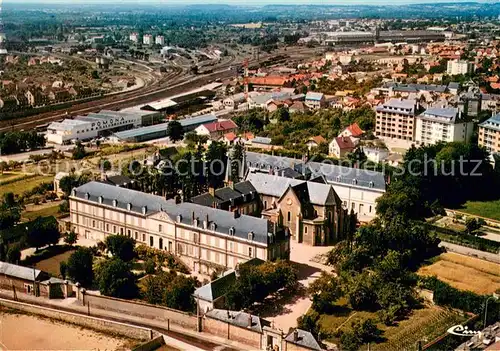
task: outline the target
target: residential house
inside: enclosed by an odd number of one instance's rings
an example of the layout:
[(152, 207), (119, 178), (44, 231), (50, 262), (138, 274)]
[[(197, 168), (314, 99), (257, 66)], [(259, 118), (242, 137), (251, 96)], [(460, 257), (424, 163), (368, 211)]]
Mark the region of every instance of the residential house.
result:
[(51, 88), (47, 95), (48, 99), (55, 102), (59, 102), (71, 99), (72, 95), (66, 89), (62, 88)]
[(226, 98), (223, 100), (223, 104), (224, 108), (233, 110), (237, 109), (239, 108), (237, 107), (246, 102), (246, 97), (245, 93), (239, 93)]
[(329, 146), (329, 156), (333, 156), (338, 158), (342, 158), (346, 156), (347, 154), (352, 152), (355, 150), (356, 146), (351, 137), (347, 137), (342, 136), (334, 138), (330, 143)]
[(90, 240), (103, 241), (109, 235), (126, 235), (133, 238), (138, 242), (160, 250), (165, 250), (177, 256), (189, 267), (196, 272), (209, 275), (217, 267), (235, 268), (239, 264), (255, 257), (264, 260), (287, 259), (290, 252), (289, 237), (286, 231), (266, 219), (243, 215), (236, 211), (231, 212), (176, 200), (167, 200), (163, 197), (98, 182), (91, 182), (74, 189), (69, 199), (71, 227), (79, 236)]
[(319, 109), (325, 106), (325, 97), (323, 93), (312, 92), (308, 92), (306, 95), (305, 100), (305, 105), (310, 108), (313, 109)]
[(42, 105), (46, 103), (48, 99), (41, 91), (35, 89), (31, 89), (26, 91), (25, 96), (27, 100), (29, 105), (34, 106), (38, 106)]
[(37, 296), (41, 294), (40, 283), (50, 278), (50, 274), (34, 268), (21, 266), (4, 262), (0, 262), (0, 288), (10, 291), (14, 289), (19, 293), (32, 294)]
[(380, 163), (387, 159), (388, 155), (389, 157), (389, 152), (390, 151), (385, 148), (375, 147), (363, 147), (363, 151), (367, 158), (369, 160), (376, 163)]
[(307, 111), (308, 109), (304, 102), (300, 101), (295, 101), (289, 108), (289, 113), (293, 114), (294, 113), (301, 113)]
[(320, 144), (325, 143), (326, 143), (326, 139), (319, 135), (319, 136), (312, 137), (307, 141), (306, 145), (308, 148), (310, 150), (319, 146)]
[(217, 140), (222, 137), (226, 134), (231, 132), (236, 133), (238, 129), (236, 123), (231, 120), (221, 120), (218, 121), (201, 125), (196, 128), (195, 131), (198, 135), (207, 135), (212, 140)]
[(339, 135), (339, 137), (349, 137), (354, 138), (359, 140), (364, 134), (364, 132), (359, 126), (356, 122), (355, 122), (344, 129)]

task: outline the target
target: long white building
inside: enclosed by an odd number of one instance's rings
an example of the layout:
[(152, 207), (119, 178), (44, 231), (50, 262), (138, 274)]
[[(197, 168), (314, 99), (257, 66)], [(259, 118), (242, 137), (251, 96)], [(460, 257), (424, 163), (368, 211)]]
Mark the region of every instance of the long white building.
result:
[(147, 111), (129, 113), (104, 110), (98, 113), (91, 113), (86, 116), (79, 116), (73, 119), (66, 119), (60, 122), (54, 122), (49, 125), (47, 129), (47, 142), (57, 144), (66, 144), (73, 141), (83, 141), (92, 139), (100, 136), (104, 134), (116, 131), (129, 129), (141, 126), (143, 118), (154, 113)]
[(469, 140), (473, 132), (473, 122), (465, 120), (458, 108), (444, 107), (432, 107), (416, 117), (415, 138), (416, 144), (424, 145), (435, 144), (439, 142), (465, 142)]

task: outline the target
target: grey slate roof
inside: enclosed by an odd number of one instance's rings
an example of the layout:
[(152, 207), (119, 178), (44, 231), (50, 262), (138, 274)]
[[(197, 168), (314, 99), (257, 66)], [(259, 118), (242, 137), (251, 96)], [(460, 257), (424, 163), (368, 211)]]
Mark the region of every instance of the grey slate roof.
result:
[(500, 131), (500, 113), (498, 114), (492, 116), (492, 117), (480, 124), (478, 125), (481, 127), (483, 127), (487, 129), (491, 129), (493, 130)]
[(272, 232), (272, 224), (265, 219), (244, 215), (235, 218), (234, 214), (230, 212), (186, 202), (178, 204), (173, 200), (166, 200), (162, 197), (133, 190), (122, 188), (99, 182), (93, 181), (74, 189), (72, 196), (84, 200), (99, 203), (99, 197), (102, 197), (102, 204), (113, 208), (113, 201), (116, 200), (116, 207), (128, 212), (128, 204), (131, 204), (130, 211), (140, 214), (144, 212), (146, 216), (162, 211), (168, 214), (172, 220), (176, 221), (180, 218), (180, 222), (186, 225), (193, 225), (192, 218), (198, 219), (200, 227), (208, 216), (209, 224), (209, 229), (211, 223), (215, 223), (217, 232), (229, 235), (230, 228), (234, 228), (234, 235), (242, 239), (247, 239), (250, 232), (254, 233), (254, 241), (263, 244), (267, 244), (269, 239), (268, 235)]
[(416, 118), (418, 118), (429, 121), (449, 124), (453, 124), (457, 122), (457, 118), (459, 113), (458, 108), (454, 108), (448, 107), (444, 108), (434, 107), (429, 108), (423, 113)]
[(340, 201), (331, 185), (289, 178), (279, 177), (281, 176), (249, 172), (246, 179), (252, 183), (259, 194), (261, 194), (280, 198), (291, 187), (297, 187), (304, 184), (306, 185), (308, 199), (311, 204), (320, 205), (337, 205)]
[(334, 165), (325, 163), (311, 162), (306, 163), (302, 160), (285, 157), (262, 154), (247, 151), (246, 155), (247, 165), (250, 169), (257, 170), (261, 172), (269, 173), (270, 169), (276, 171), (280, 170), (284, 168), (290, 167), (303, 174), (312, 173), (311, 177), (316, 178), (323, 175), (326, 181), (334, 185), (339, 184), (354, 185), (359, 187), (372, 188), (385, 191), (386, 185), (384, 174), (379, 172), (341, 166)]
[(296, 341), (294, 341), (294, 331), (293, 331), (284, 339), (288, 342), (294, 344), (313, 350), (323, 350), (323, 349), (311, 333), (307, 331), (300, 329), (295, 329), (298, 333), (298, 337)]
[(48, 273), (44, 272), (40, 270), (31, 268), (29, 267), (25, 267), (13, 264), (4, 262), (0, 262), (0, 274), (8, 277), (12, 277), (24, 280), (33, 281), (33, 279), (37, 280), (44, 279), (49, 277)]
[[(262, 333), (262, 325), (260, 317), (243, 312), (230, 311), (218, 309), (214, 309), (207, 312), (205, 315), (211, 318), (219, 320), (239, 327), (253, 330), (257, 332)], [(251, 317), (251, 326), (249, 326), (249, 321)]]
[(206, 301), (213, 302), (227, 293), (229, 288), (233, 286), (236, 281), (236, 274), (234, 270), (231, 271), (221, 277), (210, 282), (195, 290), (193, 294), (196, 297)]

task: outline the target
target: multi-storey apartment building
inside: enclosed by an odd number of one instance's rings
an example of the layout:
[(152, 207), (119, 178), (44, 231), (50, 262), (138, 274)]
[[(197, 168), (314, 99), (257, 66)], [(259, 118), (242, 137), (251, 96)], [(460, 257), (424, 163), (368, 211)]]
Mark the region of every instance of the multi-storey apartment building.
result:
[(473, 122), (465, 119), (464, 114), (461, 113), (458, 108), (444, 107), (431, 107), (420, 115), (416, 117), (415, 140), (418, 144), (425, 144), (423, 145), (435, 144), (439, 142), (465, 142), (469, 140), (473, 132)]
[(471, 73), (474, 73), (475, 69), (474, 63), (472, 62), (461, 60), (450, 60), (447, 64), (447, 74), (450, 75), (463, 75)]
[(165, 40), (164, 36), (160, 35), (157, 35), (155, 38), (155, 44), (160, 45), (164, 46), (163, 45), (165, 44)]
[(479, 131), (478, 144), (485, 147), (489, 152), (496, 153), (500, 152), (500, 114), (496, 114), (479, 125)]
[(126, 235), (133, 238), (139, 242), (161, 250), (165, 250), (179, 257), (196, 272), (208, 274), (217, 267), (235, 268), (237, 264), (244, 262), (251, 258), (258, 258), (264, 260), (272, 260), (289, 257), (290, 248), (288, 231), (282, 229), (268, 220), (198, 205), (191, 203), (180, 203), (173, 200), (166, 200), (162, 197), (122, 188), (99, 182), (90, 182), (73, 190), (70, 200), (71, 227), (79, 236), (98, 241), (103, 241), (107, 235)]
[(384, 138), (398, 139), (408, 141), (414, 141), (415, 117), (418, 110), (419, 104), (414, 100), (390, 99), (389, 101), (381, 105), (376, 108), (376, 127), (375, 132), (376, 136)]

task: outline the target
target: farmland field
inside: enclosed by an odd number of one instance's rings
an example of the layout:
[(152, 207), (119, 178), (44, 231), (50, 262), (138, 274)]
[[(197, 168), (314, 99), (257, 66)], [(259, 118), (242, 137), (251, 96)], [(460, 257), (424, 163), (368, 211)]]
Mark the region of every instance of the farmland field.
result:
[(434, 276), (456, 288), (463, 290), (469, 290), (481, 294), (491, 294), (500, 288), (500, 265), (494, 263), (475, 258), (453, 253), (446, 253), (441, 255), (439, 260), (431, 265), (423, 267), (419, 270), (418, 275)]

